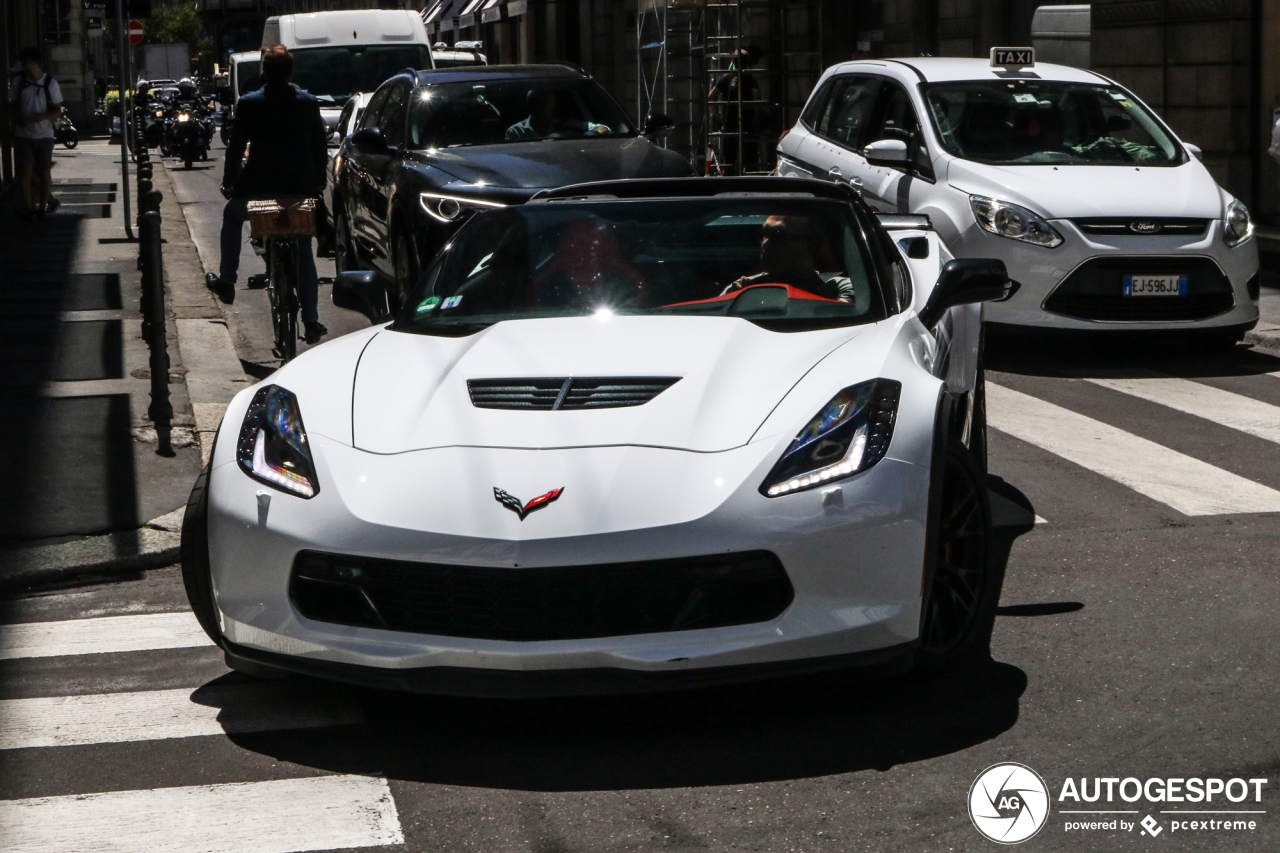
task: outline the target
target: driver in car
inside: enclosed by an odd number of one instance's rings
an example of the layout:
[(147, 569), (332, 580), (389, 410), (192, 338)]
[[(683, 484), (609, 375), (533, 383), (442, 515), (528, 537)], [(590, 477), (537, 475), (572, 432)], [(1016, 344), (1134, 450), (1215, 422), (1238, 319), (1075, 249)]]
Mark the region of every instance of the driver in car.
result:
[(605, 134), (612, 132), (607, 125), (564, 117), (563, 110), (556, 109), (560, 103), (555, 91), (544, 89), (535, 89), (528, 92), (527, 99), (530, 115), (525, 119), (509, 127), (505, 133), (505, 139), (509, 141), (544, 138), (552, 136), (576, 136), (594, 133)]
[(822, 236), (816, 232), (809, 217), (770, 215), (763, 224), (759, 266), (763, 271), (752, 275), (741, 277), (726, 287), (722, 294), (728, 294), (756, 284), (786, 284), (824, 298), (852, 304), (856, 301), (854, 285), (846, 275), (835, 273), (819, 273), (814, 258), (822, 248)]

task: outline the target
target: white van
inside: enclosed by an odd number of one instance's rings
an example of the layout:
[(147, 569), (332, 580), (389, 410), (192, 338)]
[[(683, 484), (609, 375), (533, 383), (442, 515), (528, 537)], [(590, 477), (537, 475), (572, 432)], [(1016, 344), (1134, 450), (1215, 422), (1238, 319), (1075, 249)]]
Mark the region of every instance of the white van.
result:
[(1001, 258), (1021, 288), (1009, 301), (984, 305), (988, 321), (1023, 327), (1088, 330), (1205, 330), (1209, 341), (1234, 342), (1259, 321), (1259, 258), (1248, 209), (1213, 180), (1194, 145), (1182, 141), (1129, 90), (1092, 71), (1035, 62), (1032, 49), (1004, 49), (1016, 67), (1001, 66), (996, 48), (991, 59), (913, 58), (856, 61), (833, 66), (823, 75), (798, 121), (779, 142), (777, 174), (849, 183), (880, 213), (925, 214), (956, 258)]
[(374, 91), (384, 80), (405, 69), (425, 70), (434, 68), (429, 40), (421, 16), (411, 10), (366, 10), (332, 11), (269, 17), (265, 22), (262, 48), (283, 43), (294, 56), (293, 83), (319, 99), (323, 116), (330, 131), (335, 128), (344, 105), (356, 93)]

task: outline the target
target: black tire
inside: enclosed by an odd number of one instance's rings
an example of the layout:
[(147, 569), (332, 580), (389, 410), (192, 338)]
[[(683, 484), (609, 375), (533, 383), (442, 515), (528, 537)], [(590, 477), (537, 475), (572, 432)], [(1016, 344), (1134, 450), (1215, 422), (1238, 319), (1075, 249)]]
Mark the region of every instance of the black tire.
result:
[(219, 135), (221, 141), (224, 146), (229, 143), (230, 135), (230, 127), (224, 122), (220, 129)]
[(296, 281), (296, 252), (292, 249), (281, 251), (281, 244), (277, 243), (269, 253), (271, 267), (269, 291), (275, 340), (274, 353), (285, 363), (296, 357), (298, 336), (297, 325), (298, 303)]
[(70, 132), (64, 137), (63, 142), (65, 148), (70, 149), (76, 148), (78, 144), (78, 137), (74, 132)]
[(189, 170), (192, 168), (193, 160), (192, 155), (188, 154), (183, 157), (185, 169)]
[(980, 333), (976, 379), (972, 403), (973, 408), (970, 426), (968, 447), (984, 476), (989, 471), (987, 441), (987, 411), (985, 389), (985, 333)]
[(988, 650), (1001, 583), (993, 558), (991, 514), (985, 476), (970, 452), (959, 439), (949, 438), (931, 490), (930, 525), (919, 643), (915, 669), (927, 673), (939, 672), (966, 658)]
[(190, 605), (200, 625), (213, 642), (221, 648), (223, 644), (212, 586), (208, 547), (208, 488), (211, 465), (206, 465), (198, 477), (192, 490), (186, 507), (181, 534), (180, 549), (183, 582)]
[(389, 294), (390, 309), (393, 314), (403, 305), (418, 278), (418, 262), (413, 240), (406, 231), (400, 230), (394, 241), (393, 265), (395, 273), (396, 294)]
[(1239, 342), (1243, 340), (1243, 334), (1234, 330), (1227, 331), (1215, 331), (1198, 333), (1194, 338), (1194, 348), (1204, 354), (1220, 356), (1231, 354)]

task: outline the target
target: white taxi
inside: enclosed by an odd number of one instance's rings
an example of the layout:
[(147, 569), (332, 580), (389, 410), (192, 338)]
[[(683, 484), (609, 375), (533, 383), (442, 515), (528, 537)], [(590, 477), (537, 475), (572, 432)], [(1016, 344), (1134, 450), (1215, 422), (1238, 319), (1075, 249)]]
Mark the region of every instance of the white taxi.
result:
[(879, 212), (925, 214), (956, 257), (1001, 258), (1021, 288), (1009, 301), (985, 306), (987, 321), (1014, 326), (1081, 330), (1100, 329), (1205, 330), (1212, 342), (1234, 343), (1258, 322), (1259, 259), (1248, 209), (1216, 182), (1200, 161), (1200, 149), (1182, 141), (1127, 88), (1088, 70), (1034, 62), (1033, 50), (998, 48), (986, 59), (918, 58), (854, 61), (826, 70), (797, 122), (779, 141), (777, 174), (848, 182)]

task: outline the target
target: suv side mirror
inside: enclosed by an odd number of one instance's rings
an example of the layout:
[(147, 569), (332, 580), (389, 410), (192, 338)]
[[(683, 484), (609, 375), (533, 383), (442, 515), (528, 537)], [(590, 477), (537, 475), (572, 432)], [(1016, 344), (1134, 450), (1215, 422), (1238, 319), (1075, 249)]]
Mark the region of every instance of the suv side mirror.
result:
[(365, 127), (355, 132), (351, 138), (353, 144), (361, 148), (366, 148), (374, 150), (384, 150), (388, 147), (385, 139), (380, 129), (376, 127)]
[(864, 158), (872, 165), (894, 166), (906, 164), (908, 157), (908, 147), (905, 141), (894, 139), (883, 139), (868, 144), (864, 150)]
[(676, 122), (670, 117), (664, 114), (652, 113), (645, 120), (642, 135), (650, 137), (659, 138), (666, 136), (676, 127)]
[(934, 328), (948, 309), (955, 306), (990, 301), (1000, 301), (1010, 298), (1021, 285), (1009, 279), (1004, 261), (996, 259), (964, 258), (950, 261), (942, 268), (933, 291), (919, 317), (922, 323), (929, 329)]
[(338, 272), (332, 290), (332, 301), (336, 307), (357, 311), (367, 317), (374, 324), (382, 323), (391, 319), (391, 314), (388, 309), (385, 291), (377, 282), (376, 273), (369, 271)]

